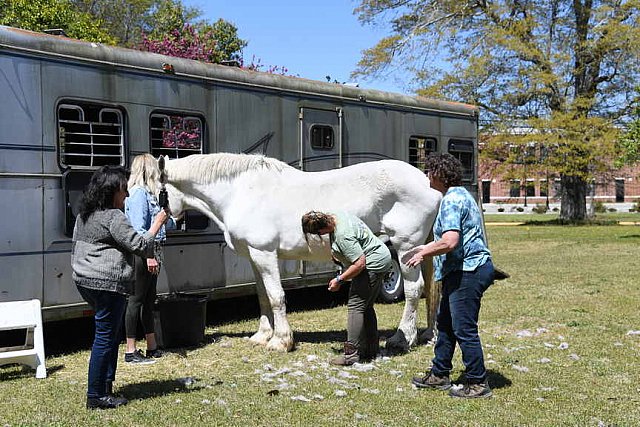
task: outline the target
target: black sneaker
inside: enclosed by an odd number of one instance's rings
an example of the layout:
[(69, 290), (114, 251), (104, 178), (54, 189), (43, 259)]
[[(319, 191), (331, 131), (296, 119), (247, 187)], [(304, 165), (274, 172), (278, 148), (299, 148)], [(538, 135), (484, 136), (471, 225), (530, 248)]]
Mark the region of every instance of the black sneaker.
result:
[(87, 409), (111, 409), (128, 404), (128, 400), (122, 397), (108, 396), (97, 398), (87, 398), (86, 405)]
[(441, 390), (447, 390), (451, 388), (451, 384), (450, 380), (448, 376), (438, 376), (429, 371), (425, 376), (421, 377), (413, 377), (412, 382), (416, 387), (423, 388), (429, 388)]
[(449, 396), (456, 398), (488, 398), (492, 396), (492, 392), (487, 382), (483, 383), (471, 384), (468, 383), (461, 388), (457, 389), (453, 389), (449, 392)]
[(146, 349), (146, 358), (151, 359), (156, 358), (160, 358), (164, 356), (164, 352), (162, 351), (158, 348), (157, 348), (153, 350)]
[(142, 352), (139, 350), (137, 350), (132, 353), (125, 353), (125, 362), (127, 363), (145, 365), (150, 364), (154, 364), (155, 360), (150, 359), (144, 356)]

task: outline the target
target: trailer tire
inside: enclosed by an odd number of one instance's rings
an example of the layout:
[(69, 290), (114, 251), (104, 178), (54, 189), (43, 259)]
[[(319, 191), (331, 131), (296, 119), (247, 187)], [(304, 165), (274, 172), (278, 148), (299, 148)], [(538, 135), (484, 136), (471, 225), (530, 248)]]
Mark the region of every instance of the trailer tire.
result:
[(385, 277), (382, 284), (378, 298), (379, 301), (383, 303), (393, 303), (402, 300), (404, 297), (404, 284), (400, 264), (396, 252), (390, 247), (392, 258), (392, 269)]

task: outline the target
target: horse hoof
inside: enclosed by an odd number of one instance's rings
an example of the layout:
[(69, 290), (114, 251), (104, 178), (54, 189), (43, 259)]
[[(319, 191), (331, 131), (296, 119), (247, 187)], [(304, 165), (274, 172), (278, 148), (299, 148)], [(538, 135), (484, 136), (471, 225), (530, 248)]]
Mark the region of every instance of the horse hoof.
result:
[(409, 351), (410, 345), (406, 339), (403, 332), (397, 331), (393, 336), (387, 339), (385, 344), (385, 348), (388, 352), (396, 354), (400, 354), (405, 353)]
[(293, 350), (294, 346), (293, 341), (286, 342), (285, 340), (280, 339), (276, 338), (272, 338), (267, 344), (266, 348), (269, 350), (281, 352), (288, 352)]
[(423, 332), (420, 336), (419, 340), (419, 344), (430, 345), (435, 343), (435, 335), (433, 330), (428, 329)]
[(266, 346), (269, 342), (271, 337), (259, 332), (258, 332), (249, 338), (250, 342), (255, 345)]

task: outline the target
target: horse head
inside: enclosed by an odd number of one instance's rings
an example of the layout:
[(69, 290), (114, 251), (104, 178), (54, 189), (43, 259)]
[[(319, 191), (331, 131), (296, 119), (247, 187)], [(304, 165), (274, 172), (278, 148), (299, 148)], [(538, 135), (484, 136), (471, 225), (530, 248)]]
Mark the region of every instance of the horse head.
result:
[(170, 159), (165, 156), (160, 156), (158, 159), (158, 165), (160, 172), (160, 177), (159, 179), (162, 189), (167, 191), (171, 216), (178, 217), (188, 208), (185, 202), (185, 195), (178, 189), (169, 183), (168, 163)]

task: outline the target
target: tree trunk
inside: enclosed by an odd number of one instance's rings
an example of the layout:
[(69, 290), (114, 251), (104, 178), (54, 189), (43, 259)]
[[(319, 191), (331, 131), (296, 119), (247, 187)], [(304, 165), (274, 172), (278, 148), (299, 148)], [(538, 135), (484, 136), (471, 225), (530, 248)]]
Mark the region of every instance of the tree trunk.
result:
[(560, 220), (577, 221), (585, 220), (587, 213), (586, 206), (587, 182), (581, 177), (561, 175), (561, 205)]

